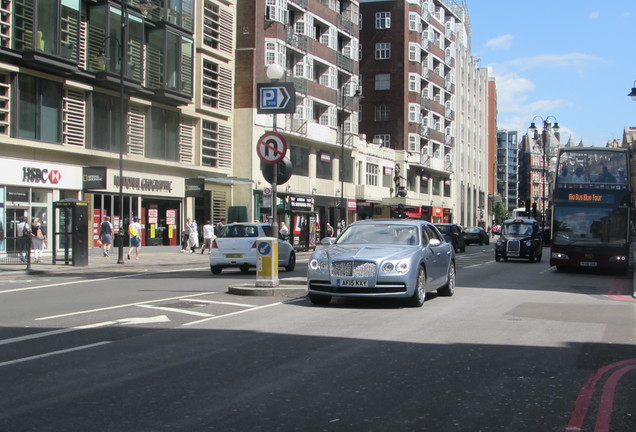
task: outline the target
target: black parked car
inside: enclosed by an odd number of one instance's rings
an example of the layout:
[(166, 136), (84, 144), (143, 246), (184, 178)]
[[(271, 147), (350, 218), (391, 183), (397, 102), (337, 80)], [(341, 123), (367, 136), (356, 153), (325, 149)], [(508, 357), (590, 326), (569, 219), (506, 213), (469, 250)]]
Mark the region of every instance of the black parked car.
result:
[(489, 234), (481, 227), (468, 227), (463, 230), (464, 241), (466, 245), (473, 244), (484, 245), (489, 245), (490, 241)]
[(437, 223), (435, 225), (442, 234), (446, 241), (448, 243), (452, 244), (455, 251), (458, 252), (465, 252), (466, 246), (463, 234), (461, 228), (457, 224), (447, 223)]
[(533, 219), (517, 218), (519, 219), (508, 219), (502, 223), (500, 237), (495, 244), (495, 260), (499, 261), (502, 259), (516, 258), (527, 259), (531, 262), (540, 261), (542, 257), (542, 249), (543, 245), (542, 232), (537, 221)]

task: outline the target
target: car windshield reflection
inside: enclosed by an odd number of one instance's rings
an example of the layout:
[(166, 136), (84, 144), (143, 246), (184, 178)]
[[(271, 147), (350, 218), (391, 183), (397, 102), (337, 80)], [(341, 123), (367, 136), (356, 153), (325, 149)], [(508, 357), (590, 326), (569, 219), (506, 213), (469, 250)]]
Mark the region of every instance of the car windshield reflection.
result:
[(399, 225), (353, 225), (347, 228), (335, 243), (339, 245), (354, 244), (385, 244), (414, 245), (418, 244), (418, 229), (415, 227)]

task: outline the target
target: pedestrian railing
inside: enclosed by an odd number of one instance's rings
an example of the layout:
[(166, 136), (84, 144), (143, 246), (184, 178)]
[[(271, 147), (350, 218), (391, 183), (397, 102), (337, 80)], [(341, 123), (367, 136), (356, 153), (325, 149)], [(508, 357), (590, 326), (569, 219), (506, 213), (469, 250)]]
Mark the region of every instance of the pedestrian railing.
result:
[(31, 264), (31, 237), (2, 237), (0, 240), (0, 265), (17, 265), (24, 264), (28, 270)]

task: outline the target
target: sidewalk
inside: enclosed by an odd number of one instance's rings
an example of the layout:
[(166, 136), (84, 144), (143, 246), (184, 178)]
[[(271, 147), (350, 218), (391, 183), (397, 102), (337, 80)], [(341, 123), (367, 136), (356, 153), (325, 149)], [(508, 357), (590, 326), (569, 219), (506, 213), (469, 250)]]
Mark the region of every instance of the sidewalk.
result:
[[(209, 267), (209, 256), (207, 251), (202, 255), (199, 250), (195, 253), (180, 253), (180, 246), (141, 246), (139, 260), (135, 260), (134, 251), (129, 261), (127, 257), (128, 247), (124, 247), (123, 252), (124, 264), (117, 264), (118, 258), (118, 251), (116, 247), (112, 248), (110, 252), (110, 257), (104, 257), (101, 248), (93, 248), (89, 250), (88, 265), (84, 266), (77, 266), (67, 265), (59, 261), (53, 266), (50, 252), (44, 256), (41, 263), (31, 262), (31, 269), (27, 270), (27, 264), (20, 264), (0, 265), (0, 276), (9, 274), (74, 273), (85, 273), (111, 271), (121, 272), (126, 271), (141, 272), (153, 269), (167, 268), (174, 268)], [(312, 252), (300, 252), (296, 252), (297, 261), (307, 260)]]

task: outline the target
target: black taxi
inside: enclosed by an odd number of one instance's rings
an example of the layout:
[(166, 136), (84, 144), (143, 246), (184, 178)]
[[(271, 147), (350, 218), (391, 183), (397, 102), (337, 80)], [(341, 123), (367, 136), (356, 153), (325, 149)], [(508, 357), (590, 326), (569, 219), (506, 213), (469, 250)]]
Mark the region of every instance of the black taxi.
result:
[(537, 221), (533, 219), (521, 218), (505, 220), (501, 226), (500, 236), (495, 245), (495, 260), (500, 261), (501, 259), (508, 260), (509, 258), (522, 259), (527, 259), (532, 262), (541, 260), (543, 244), (541, 230)]

